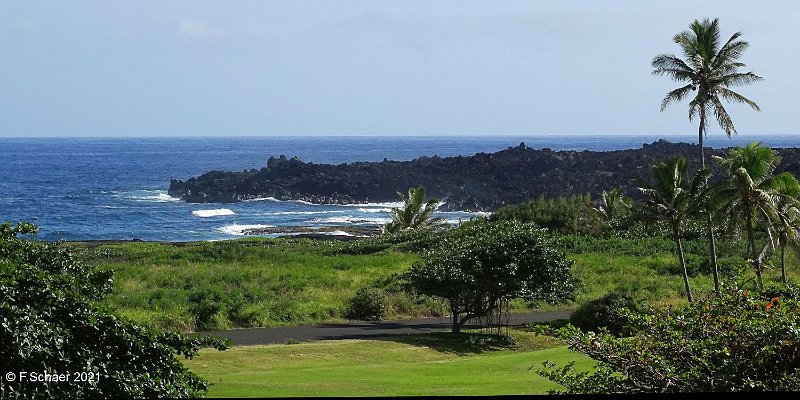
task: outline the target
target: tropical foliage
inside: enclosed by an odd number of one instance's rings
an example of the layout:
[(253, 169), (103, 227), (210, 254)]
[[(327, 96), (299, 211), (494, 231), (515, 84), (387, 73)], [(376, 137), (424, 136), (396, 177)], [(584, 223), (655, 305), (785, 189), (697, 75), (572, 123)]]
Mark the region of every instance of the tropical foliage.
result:
[[(671, 104), (692, 97), (689, 103), (689, 120), (699, 117), (698, 135), (702, 169), (706, 168), (704, 145), (704, 138), (707, 132), (708, 113), (713, 114), (721, 127), (729, 137), (736, 131), (733, 121), (723, 104), (722, 100), (745, 104), (756, 110), (761, 110), (755, 102), (732, 90), (731, 87), (753, 83), (763, 79), (752, 72), (740, 72), (746, 65), (739, 60), (749, 45), (746, 41), (741, 40), (742, 32), (736, 32), (725, 43), (721, 43), (718, 19), (710, 20), (706, 19), (702, 21), (694, 20), (689, 29), (674, 36), (673, 40), (682, 49), (683, 59), (671, 53), (657, 55), (652, 61), (653, 75), (666, 76), (684, 85), (667, 93), (661, 104), (661, 112)], [(709, 242), (709, 250), (715, 285), (715, 289), (718, 293), (720, 289), (713, 221), (710, 210), (706, 215), (707, 219), (706, 231)]]
[(632, 201), (620, 188), (616, 188), (609, 191), (603, 191), (601, 197), (599, 204), (593, 208), (605, 223), (611, 226), (619, 226), (625, 219), (629, 217), (632, 207)]
[(643, 187), (639, 189), (649, 198), (643, 204), (645, 209), (653, 219), (667, 221), (672, 229), (673, 239), (676, 245), (678, 258), (681, 266), (687, 299), (691, 302), (693, 298), (690, 287), (683, 246), (683, 229), (685, 221), (701, 207), (703, 191), (702, 187), (709, 170), (704, 170), (697, 174), (690, 183), (687, 177), (687, 159), (678, 157), (652, 166), (652, 171), (654, 182), (651, 187)]
[(756, 110), (761, 110), (755, 102), (732, 90), (731, 87), (749, 84), (763, 79), (752, 72), (742, 72), (738, 69), (747, 66), (739, 60), (749, 45), (746, 41), (741, 40), (742, 32), (737, 32), (722, 44), (718, 19), (710, 20), (706, 19), (702, 21), (694, 20), (689, 29), (674, 36), (673, 40), (681, 49), (684, 59), (670, 53), (657, 55), (652, 61), (653, 75), (667, 76), (684, 85), (669, 92), (662, 101), (661, 108), (663, 112), (672, 102), (678, 102), (691, 97), (689, 104), (689, 120), (699, 117), (699, 140), (702, 149), (704, 136), (706, 132), (709, 113), (715, 116), (720, 126), (728, 136), (736, 132), (733, 121), (723, 104), (722, 100), (745, 104)]
[(529, 302), (542, 300), (555, 303), (572, 298), (577, 284), (570, 271), (571, 263), (563, 254), (555, 249), (555, 242), (549, 238), (545, 230), (537, 228), (532, 225), (512, 222), (475, 223), (459, 228), (459, 235), (451, 235), (443, 240), (439, 248), (424, 253), (422, 261), (414, 264), (405, 276), (412, 287), (421, 294), (444, 298), (449, 302), (454, 332), (459, 332), (464, 323), (474, 318), (487, 316), (494, 311), (501, 310), (503, 305), (514, 298), (521, 298)]
[(587, 194), (566, 197), (548, 198), (541, 196), (535, 199), (521, 204), (506, 206), (491, 215), (489, 219), (493, 221), (504, 221), (513, 220), (525, 223), (533, 223), (540, 227), (561, 233), (574, 234), (600, 234), (603, 230), (603, 222), (599, 214), (593, 210), (591, 196)]
[[(191, 338), (171, 333), (163, 333), (136, 325), (96, 305), (106, 297), (112, 287), (111, 273), (91, 269), (78, 262), (68, 247), (19, 238), (18, 234), (35, 234), (36, 227), (29, 224), (12, 225), (4, 222), (0, 227), (0, 339), (0, 358), (6, 372), (21, 374), (10, 380), (6, 374), (0, 386), (0, 398), (54, 397), (58, 398), (153, 397), (192, 397), (203, 395), (207, 388), (206, 382), (183, 366), (175, 357), (181, 355), (190, 358), (202, 347), (226, 348), (224, 342), (210, 338)], [(49, 374), (72, 373), (68, 382), (32, 382), (20, 372)]]
[(444, 224), (444, 219), (432, 216), (438, 207), (440, 203), (438, 199), (431, 199), (425, 202), (425, 190), (422, 186), (415, 188), (409, 188), (407, 196), (399, 192), (398, 193), (399, 198), (403, 201), (403, 206), (392, 208), (390, 212), (391, 221), (384, 226), (384, 232), (392, 234), (408, 230), (412, 230), (429, 229), (439, 227)]
[(606, 332), (585, 332), (570, 326), (556, 332), (557, 336), (568, 342), (571, 348), (600, 361), (594, 371), (577, 371), (571, 363), (560, 367), (546, 362), (540, 374), (564, 386), (566, 393), (580, 394), (597, 393), (727, 392), (738, 391), (800, 391), (800, 320), (796, 317), (800, 311), (800, 303), (795, 299), (784, 297), (769, 298), (739, 290), (709, 298), (680, 309), (670, 309), (645, 313), (629, 313), (629, 319), (636, 332), (630, 337), (618, 338)]
[[(795, 231), (792, 227), (793, 210), (796, 199), (791, 195), (798, 190), (797, 180), (789, 173), (774, 175), (774, 171), (780, 160), (779, 156), (771, 149), (758, 143), (752, 143), (748, 146), (733, 148), (727, 158), (718, 158), (719, 163), (725, 168), (728, 174), (728, 180), (715, 189), (715, 196), (719, 206), (721, 215), (725, 216), (728, 226), (733, 229), (743, 226), (747, 236), (749, 253), (756, 275), (759, 288), (763, 290), (762, 270), (765, 255), (771, 244), (771, 240), (766, 240), (763, 246), (758, 246), (756, 242), (756, 228), (760, 226), (769, 234), (777, 230), (780, 237), (783, 233), (787, 243), (790, 238), (794, 241), (796, 237)], [(779, 203), (778, 199), (782, 199), (783, 208)]]

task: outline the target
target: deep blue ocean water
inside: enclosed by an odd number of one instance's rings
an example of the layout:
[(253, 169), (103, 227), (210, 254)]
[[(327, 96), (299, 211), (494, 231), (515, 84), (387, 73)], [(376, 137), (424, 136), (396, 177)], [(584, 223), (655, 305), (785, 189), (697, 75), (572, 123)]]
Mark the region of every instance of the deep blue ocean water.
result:
[[(656, 137), (652, 136), (565, 135), (558, 136), (382, 137), (281, 137), (189, 138), (0, 138), (0, 221), (30, 221), (40, 226), (39, 238), (46, 240), (134, 239), (179, 241), (236, 238), (247, 227), (293, 225), (310, 227), (330, 225), (384, 223), (389, 204), (339, 206), (265, 200), (230, 204), (188, 204), (166, 195), (171, 178), (185, 179), (212, 170), (239, 170), (263, 167), (270, 156), (284, 155), (318, 163), (341, 163), (357, 161), (407, 160), (424, 155), (454, 156), (497, 151), (524, 142), (530, 147), (558, 150), (610, 150), (636, 148), (661, 138), (673, 141), (694, 142), (695, 136)], [(725, 147), (759, 141), (773, 147), (800, 147), (800, 135), (727, 138), (709, 135), (708, 146)], [(472, 217), (466, 213), (440, 213), (452, 222)]]

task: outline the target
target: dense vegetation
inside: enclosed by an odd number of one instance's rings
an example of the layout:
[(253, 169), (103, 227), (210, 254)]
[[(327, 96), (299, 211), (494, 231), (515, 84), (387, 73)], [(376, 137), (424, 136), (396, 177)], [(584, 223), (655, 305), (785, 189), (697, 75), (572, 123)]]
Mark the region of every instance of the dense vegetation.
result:
[[(164, 397), (192, 397), (204, 394), (207, 388), (206, 382), (186, 368), (175, 356), (180, 354), (190, 359), (202, 346), (226, 347), (221, 341), (209, 338), (191, 338), (172, 333), (163, 333), (133, 324), (127, 319), (119, 318), (97, 303), (103, 301), (111, 289), (112, 275), (108, 272), (89, 268), (75, 259), (69, 248), (58, 244), (48, 244), (16, 236), (36, 233), (36, 227), (29, 224), (12, 225), (4, 223), (0, 227), (0, 357), (3, 361), (4, 377), (0, 386), (0, 398), (58, 397), (63, 398), (137, 397), (143, 398)], [(39, 381), (35, 374), (62, 375), (66, 381), (54, 380)]]
[[(703, 303), (675, 309), (654, 310), (650, 313), (628, 313), (634, 334), (629, 337), (618, 338), (603, 330), (586, 333), (572, 327), (564, 328), (557, 332), (558, 336), (567, 341), (573, 349), (601, 362), (593, 372), (576, 371), (571, 363), (560, 368), (550, 361), (539, 373), (565, 386), (567, 393), (630, 393), (683, 392), (778, 391), (800, 391), (800, 321), (797, 317), (800, 312), (800, 303), (790, 296), (765, 297), (748, 291), (734, 291), (704, 299)], [(796, 289), (789, 288), (788, 292), (797, 293)]]
[(459, 235), (445, 239), (435, 248), (423, 254), (423, 261), (414, 264), (405, 276), (412, 288), (421, 293), (446, 299), (449, 305), (453, 332), (458, 333), (462, 325), (469, 320), (486, 316), (503, 309), (504, 305), (515, 299), (521, 299), (534, 304), (538, 301), (556, 303), (573, 298), (576, 284), (570, 270), (571, 264), (562, 253), (555, 249), (555, 243), (544, 230), (516, 222), (472, 223), (459, 228)]
[[(367, 255), (338, 254), (338, 243), (303, 239), (244, 239), (232, 241), (202, 242), (175, 245), (158, 243), (130, 243), (81, 248), (81, 255), (102, 270), (113, 270), (116, 276), (115, 291), (109, 298), (109, 304), (124, 315), (137, 321), (164, 329), (182, 331), (226, 329), (236, 327), (291, 325), (334, 320), (341, 318), (349, 300), (359, 288), (373, 286), (385, 281), (391, 282), (392, 275), (405, 271), (417, 257), (413, 254), (390, 251)], [(440, 308), (428, 300), (417, 301), (404, 293), (394, 291), (387, 294), (390, 307), (386, 312), (395, 317), (423, 314)]]

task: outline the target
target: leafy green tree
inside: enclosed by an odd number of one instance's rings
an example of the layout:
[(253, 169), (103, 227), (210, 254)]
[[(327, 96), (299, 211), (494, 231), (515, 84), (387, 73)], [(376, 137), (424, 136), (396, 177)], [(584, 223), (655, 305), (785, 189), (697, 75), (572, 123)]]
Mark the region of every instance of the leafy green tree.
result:
[(652, 393), (766, 391), (800, 391), (800, 330), (800, 302), (787, 297), (768, 298), (746, 292), (726, 292), (679, 309), (668, 309), (646, 313), (628, 313), (629, 321), (635, 332), (631, 337), (618, 338), (607, 332), (584, 332), (572, 326), (558, 330), (554, 334), (567, 342), (572, 350), (585, 354), (599, 362), (593, 371), (576, 371), (573, 363), (560, 367), (547, 361), (539, 374), (567, 388), (564, 392), (574, 394), (607, 393)]
[[(20, 234), (33, 234), (38, 230), (32, 224), (0, 224), (0, 357), (3, 361), (5, 379), (0, 386), (0, 398), (43, 398), (194, 397), (206, 394), (207, 383), (183, 366), (176, 356), (192, 357), (202, 347), (226, 348), (226, 344), (217, 339), (185, 337), (174, 333), (164, 333), (136, 325), (111, 313), (100, 305), (112, 287), (111, 272), (91, 269), (78, 262), (69, 248), (60, 244), (47, 243), (16, 237)], [(29, 382), (19, 373), (72, 373), (69, 382)], [(91, 380), (76, 380), (76, 373), (91, 373)], [(8, 371), (16, 374), (16, 379), (8, 380)]]
[(438, 248), (424, 253), (421, 261), (414, 264), (405, 276), (412, 287), (421, 294), (440, 297), (448, 300), (451, 310), (453, 332), (459, 332), (463, 324), (474, 318), (486, 316), (502, 307), (503, 303), (515, 298), (521, 298), (531, 302), (543, 300), (554, 303), (572, 298), (576, 283), (570, 272), (571, 262), (557, 250), (554, 240), (548, 237), (545, 230), (514, 221), (502, 222), (474, 222), (458, 228), (456, 234), (446, 235)]
[(385, 233), (397, 233), (408, 230), (425, 229), (435, 228), (444, 224), (444, 219), (431, 217), (441, 203), (436, 199), (431, 199), (425, 202), (425, 190), (422, 186), (415, 188), (409, 188), (407, 197), (398, 191), (398, 195), (404, 203), (402, 207), (392, 208), (390, 215), (393, 220), (384, 226)]
[(747, 146), (733, 148), (726, 158), (715, 157), (728, 173), (728, 180), (713, 191), (722, 214), (726, 216), (729, 226), (736, 227), (742, 224), (747, 235), (750, 256), (756, 275), (759, 289), (763, 291), (762, 264), (763, 254), (756, 245), (756, 228), (759, 224), (769, 230), (773, 222), (780, 221), (779, 208), (775, 198), (781, 196), (780, 191), (787, 181), (794, 179), (790, 173), (773, 174), (781, 158), (770, 148), (754, 142)]
[(685, 221), (692, 215), (698, 211), (702, 205), (703, 185), (708, 173), (707, 169), (700, 171), (690, 183), (687, 177), (687, 168), (688, 162), (686, 158), (675, 157), (665, 162), (659, 163), (652, 166), (652, 173), (654, 180), (653, 186), (638, 189), (649, 198), (642, 205), (651, 218), (668, 222), (671, 228), (677, 251), (677, 255), (681, 266), (687, 299), (691, 302), (693, 298), (689, 283), (689, 277), (683, 247), (683, 230)]
[[(665, 110), (670, 104), (691, 97), (689, 104), (689, 120), (699, 117), (698, 133), (702, 169), (706, 168), (704, 149), (704, 140), (707, 130), (708, 113), (714, 114), (720, 126), (729, 137), (736, 131), (733, 121), (724, 106), (722, 100), (738, 103), (743, 103), (758, 111), (759, 107), (755, 102), (732, 90), (731, 87), (750, 84), (763, 79), (752, 72), (740, 72), (746, 65), (739, 60), (749, 45), (746, 41), (741, 40), (742, 32), (736, 32), (724, 44), (720, 42), (720, 35), (718, 19), (704, 21), (694, 20), (689, 29), (674, 36), (673, 41), (681, 47), (684, 58), (668, 53), (658, 55), (652, 60), (653, 75), (665, 76), (684, 85), (667, 93), (661, 104), (661, 111)], [(707, 234), (710, 245), (710, 254), (716, 291), (719, 292), (719, 275), (717, 265), (714, 227), (710, 210), (707, 216)]]

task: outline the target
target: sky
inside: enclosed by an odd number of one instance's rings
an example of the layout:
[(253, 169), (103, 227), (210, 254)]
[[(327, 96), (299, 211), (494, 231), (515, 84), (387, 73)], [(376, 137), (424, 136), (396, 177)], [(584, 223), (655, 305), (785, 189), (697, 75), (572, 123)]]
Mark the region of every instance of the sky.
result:
[[(384, 1), (311, 0), (273, 1), (29, 1), (3, 0), (0, 4), (0, 136), (131, 136), (412, 135), (663, 134), (695, 134), (696, 122), (689, 122), (686, 102), (659, 112), (661, 98), (679, 84), (651, 74), (650, 61), (661, 52), (680, 53), (671, 38), (697, 18), (719, 18), (724, 39), (739, 30), (751, 46), (741, 59), (765, 80), (736, 90), (761, 104), (762, 113), (737, 104), (728, 107), (741, 135), (800, 133), (800, 80), (796, 77), (800, 58), (800, 1), (756, 1), (468, 1), (464, 0)], [(708, 134), (722, 134), (715, 125)]]

